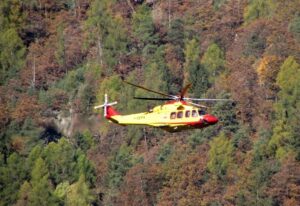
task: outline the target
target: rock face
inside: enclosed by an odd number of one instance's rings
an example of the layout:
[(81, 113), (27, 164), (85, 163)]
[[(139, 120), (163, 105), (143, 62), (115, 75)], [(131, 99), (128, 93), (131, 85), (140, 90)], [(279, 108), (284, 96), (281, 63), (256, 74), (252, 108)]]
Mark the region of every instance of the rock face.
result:
[(94, 114), (89, 116), (83, 115), (79, 113), (75, 113), (71, 108), (68, 115), (62, 114), (64, 113), (59, 113), (56, 118), (53, 118), (53, 123), (58, 132), (67, 137), (71, 137), (78, 132), (82, 132), (87, 130), (92, 131), (97, 131), (97, 128), (100, 126), (99, 119), (96, 114), (95, 116)]
[(64, 116), (63, 114), (59, 114), (55, 120), (54, 118), (54, 123), (57, 129), (65, 136), (69, 137), (73, 134), (74, 126), (73, 115), (71, 112), (69, 116)]

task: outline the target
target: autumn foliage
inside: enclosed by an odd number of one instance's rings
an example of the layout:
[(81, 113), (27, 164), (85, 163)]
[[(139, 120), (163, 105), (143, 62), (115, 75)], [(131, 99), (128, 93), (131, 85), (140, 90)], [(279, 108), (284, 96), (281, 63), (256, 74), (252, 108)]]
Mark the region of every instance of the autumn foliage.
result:
[[(216, 0), (212, 1), (146, 0), (111, 1), (107, 0), (1, 0), (0, 5), (0, 205), (161, 205), (204, 205), (208, 206), (227, 205), (249, 206), (254, 205), (300, 205), (300, 141), (300, 33), (299, 0)], [(200, 130), (193, 130), (171, 134), (164, 131), (142, 126), (121, 126), (107, 122), (101, 111), (95, 111), (93, 107), (103, 102), (103, 94), (108, 92), (110, 100), (119, 102), (116, 109), (124, 114), (146, 111), (162, 102), (138, 101), (131, 97), (152, 95), (141, 90), (123, 84), (122, 79), (156, 90), (176, 95), (187, 83), (192, 83), (188, 96), (207, 98), (228, 98), (234, 101), (209, 104), (209, 112), (219, 117), (219, 124)]]

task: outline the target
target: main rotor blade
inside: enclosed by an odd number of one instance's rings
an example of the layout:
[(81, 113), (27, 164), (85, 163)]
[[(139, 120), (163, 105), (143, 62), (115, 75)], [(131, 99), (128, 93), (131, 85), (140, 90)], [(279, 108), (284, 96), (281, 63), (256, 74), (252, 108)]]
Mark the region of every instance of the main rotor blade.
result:
[(199, 101), (209, 101), (207, 102), (212, 101), (234, 101), (230, 99), (216, 99), (202, 98), (183, 98), (184, 100)]
[(180, 97), (181, 101), (183, 99), (185, 94), (189, 88), (190, 88), (192, 84), (191, 83), (187, 85), (181, 90)]
[(136, 85), (132, 83), (128, 82), (124, 80), (123, 79), (124, 82), (132, 86), (134, 86), (147, 91), (158, 94), (164, 96), (169, 97), (173, 99), (176, 98), (174, 96), (167, 94), (166, 94), (156, 91), (146, 88), (142, 86)]
[(198, 104), (191, 102), (187, 102), (187, 103), (200, 108), (209, 108), (207, 106)]
[(173, 98), (154, 98), (140, 97), (134, 97), (134, 99), (147, 100), (157, 100), (164, 101), (173, 100)]

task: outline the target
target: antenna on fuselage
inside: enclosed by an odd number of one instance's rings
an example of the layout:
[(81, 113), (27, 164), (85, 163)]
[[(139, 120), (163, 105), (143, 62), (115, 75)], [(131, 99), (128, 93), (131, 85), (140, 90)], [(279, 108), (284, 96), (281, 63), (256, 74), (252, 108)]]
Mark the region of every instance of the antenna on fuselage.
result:
[(94, 109), (98, 109), (103, 107), (104, 109), (104, 117), (108, 116), (107, 115), (107, 107), (110, 106), (117, 104), (117, 101), (110, 103), (108, 103), (108, 96), (106, 93), (104, 96), (104, 104), (100, 105), (94, 107)]

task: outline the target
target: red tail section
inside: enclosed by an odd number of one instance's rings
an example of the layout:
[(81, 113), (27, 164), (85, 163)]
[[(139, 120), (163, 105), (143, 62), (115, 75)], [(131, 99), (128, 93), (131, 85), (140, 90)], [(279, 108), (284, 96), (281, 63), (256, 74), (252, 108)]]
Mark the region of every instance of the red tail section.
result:
[(119, 115), (119, 113), (112, 107), (111, 106), (107, 106), (107, 113), (105, 117), (108, 119), (109, 119), (114, 116)]

